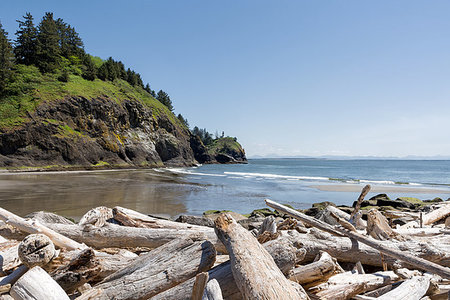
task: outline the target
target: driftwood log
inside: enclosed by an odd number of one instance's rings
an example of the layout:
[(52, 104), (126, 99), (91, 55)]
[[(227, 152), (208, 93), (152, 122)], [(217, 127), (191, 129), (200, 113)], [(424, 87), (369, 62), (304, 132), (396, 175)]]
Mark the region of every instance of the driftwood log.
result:
[[(281, 240), (277, 239), (264, 243), (263, 246), (273, 258), (279, 269), (286, 275), (294, 267), (296, 262), (303, 260), (306, 252), (302, 249), (296, 249), (288, 239)], [(208, 271), (210, 281), (214, 279), (219, 283), (221, 290), (224, 299), (237, 300), (243, 299), (243, 297), (237, 286), (231, 270), (231, 263), (229, 260)], [(195, 279), (191, 279), (153, 297), (152, 300), (163, 300), (167, 299), (176, 300), (189, 300)]]
[(387, 255), (414, 266), (422, 270), (425, 270), (438, 275), (446, 279), (450, 279), (450, 268), (445, 267), (410, 254), (404, 251), (399, 251), (393, 248), (388, 247), (383, 243), (365, 236), (353, 231), (349, 231), (338, 227), (333, 227), (323, 222), (316, 220), (299, 212), (267, 199), (266, 201), (267, 205), (281, 212), (288, 214), (322, 230), (335, 233), (346, 236), (365, 244)]
[[(422, 216), (422, 225), (430, 225), (437, 221), (438, 221), (449, 216), (450, 216), (450, 202), (446, 201), (441, 207), (430, 212)], [(417, 227), (419, 226), (419, 222), (417, 221), (411, 221), (401, 226), (401, 228)]]
[(385, 300), (389, 300), (393, 299), (398, 300), (418, 300), (422, 298), (426, 293), (430, 285), (430, 278), (427, 276), (416, 276), (412, 278), (405, 281), (396, 288), (375, 299)]
[(230, 258), (233, 276), (240, 291), (245, 299), (308, 299), (308, 297), (300, 285), (291, 281), (287, 280), (283, 274), (276, 265), (273, 259), (270, 255), (258, 241), (248, 231), (238, 224), (230, 215), (222, 214), (215, 221), (217, 235), (227, 248)]
[(116, 299), (147, 299), (195, 276), (197, 273), (207, 271), (211, 268), (215, 260), (216, 252), (213, 245), (207, 241), (199, 241), (195, 242), (189, 239), (179, 239), (166, 244), (156, 249), (155, 249), (133, 261), (130, 265), (108, 277), (96, 287), (102, 289), (108, 297)]
[(402, 241), (406, 239), (403, 236), (396, 232), (390, 227), (387, 219), (376, 209), (370, 209), (367, 214), (368, 219), (367, 224), (367, 234), (378, 240), (383, 240), (396, 239)]
[(198, 226), (194, 229), (176, 229), (154, 228), (142, 228), (123, 226), (108, 223), (104, 226), (99, 228), (89, 225), (82, 227), (76, 225), (54, 224), (46, 224), (48, 227), (61, 234), (79, 242), (98, 249), (114, 247), (120, 248), (133, 247), (141, 247), (156, 248), (173, 240), (188, 238), (195, 240), (208, 240), (213, 243), (218, 252), (226, 252), (225, 248), (215, 234), (213, 228)]
[(21, 264), (21, 262), (18, 255), (18, 251), (19, 243), (15, 241), (9, 241), (0, 244), (0, 276), (5, 276), (8, 272), (8, 271), (12, 270)]
[(69, 299), (69, 298), (62, 288), (40, 267), (36, 266), (28, 271), (21, 277), (17, 281), (12, 287), (10, 291), (11, 296), (16, 300), (28, 300), (32, 299), (41, 300), (60, 300)]
[(203, 296), (209, 277), (208, 273), (207, 272), (203, 272), (196, 275), (194, 286), (193, 286), (191, 299), (194, 300), (201, 300)]
[(321, 252), (318, 260), (310, 264), (302, 266), (297, 267), (293, 269), (288, 278), (300, 284), (305, 288), (306, 288), (312, 285), (316, 285), (322, 282), (326, 281), (332, 276), (341, 271), (340, 267), (337, 263), (334, 258), (330, 256), (327, 252)]
[(391, 271), (386, 272), (377, 272), (373, 274), (353, 274), (350, 272), (343, 273), (332, 276), (328, 281), (312, 288), (308, 290), (312, 298), (336, 300), (348, 299), (358, 294), (376, 289), (383, 286), (388, 285), (401, 279), (398, 275)]
[(213, 280), (208, 281), (203, 295), (202, 300), (223, 300), (223, 299), (220, 286), (216, 279), (211, 279)]
[(19, 257), (23, 264), (32, 269), (35, 266), (43, 266), (50, 262), (56, 254), (56, 251), (53, 243), (50, 238), (45, 235), (41, 234), (31, 234), (26, 237), (19, 245), (18, 249), (18, 253)]

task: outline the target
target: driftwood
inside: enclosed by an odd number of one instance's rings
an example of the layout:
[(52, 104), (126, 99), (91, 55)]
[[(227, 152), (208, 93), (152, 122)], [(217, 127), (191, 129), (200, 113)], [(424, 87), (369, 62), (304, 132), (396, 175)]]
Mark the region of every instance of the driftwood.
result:
[[(55, 231), (79, 242), (98, 249), (114, 247), (120, 248), (135, 247), (141, 247), (156, 248), (173, 240), (185, 238), (189, 238), (195, 240), (208, 240), (212, 242), (218, 251), (224, 253), (226, 249), (214, 233), (214, 229), (206, 227), (198, 226), (194, 229), (139, 228), (135, 227), (121, 226), (107, 223), (105, 226), (99, 228), (89, 225), (82, 227), (75, 225), (53, 224), (45, 224)], [(201, 227), (201, 230), (197, 228)]]
[(338, 274), (331, 277), (327, 282), (314, 287), (308, 290), (312, 298), (329, 299), (337, 300), (341, 299), (345, 299), (364, 292), (373, 290), (400, 280), (400, 277), (390, 270), (386, 272), (377, 272), (373, 274), (353, 274), (349, 272)]
[(334, 275), (338, 272), (341, 272), (341, 268), (337, 264), (334, 258), (333, 258), (326, 252), (321, 252), (318, 260), (310, 264), (298, 267), (292, 270), (288, 278), (300, 284), (305, 288), (325, 281), (329, 278)]
[(427, 276), (417, 276), (405, 281), (400, 285), (396, 288), (391, 291), (386, 293), (376, 299), (385, 300), (389, 300), (393, 299), (398, 300), (418, 300), (422, 298), (426, 293), (430, 285), (430, 278)]
[(277, 203), (270, 200), (266, 200), (267, 205), (281, 212), (286, 213), (322, 230), (333, 232), (350, 237), (375, 249), (386, 255), (387, 255), (412, 265), (420, 269), (425, 270), (438, 275), (446, 279), (450, 279), (450, 268), (445, 267), (410, 254), (404, 251), (400, 251), (386, 246), (381, 242), (362, 235), (356, 232), (350, 231), (337, 227), (333, 227), (323, 222), (316, 220), (310, 220), (313, 219), (299, 212)]
[(370, 209), (367, 215), (368, 219), (367, 224), (367, 234), (378, 240), (388, 240), (394, 238), (398, 240), (405, 240), (405, 238), (391, 228), (386, 218), (376, 209)]
[(18, 251), (19, 243), (15, 241), (9, 241), (0, 244), (0, 276), (3, 276), (7, 274), (10, 270), (12, 270), (21, 264), (21, 262), (18, 255)]
[(19, 278), (29, 270), (29, 268), (24, 265), (20, 265), (19, 267), (15, 269), (12, 273), (6, 276), (2, 277), (0, 277), (0, 286), (11, 284), (11, 285), (15, 283)]
[(23, 264), (30, 268), (37, 266), (41, 266), (45, 265), (51, 261), (56, 254), (56, 251), (53, 243), (50, 238), (45, 235), (41, 234), (31, 234), (26, 237), (19, 245), (18, 249), (18, 253), (19, 257)]
[[(437, 221), (438, 221), (449, 216), (450, 216), (450, 202), (445, 202), (441, 207), (430, 212), (422, 216), (422, 224), (425, 225), (430, 225)], [(416, 221), (411, 221), (401, 226), (401, 228), (419, 227), (419, 223)]]
[(361, 204), (363, 201), (365, 197), (369, 192), (371, 188), (371, 186), (370, 185), (366, 185), (362, 190), (360, 196), (359, 196), (354, 209), (349, 218), (348, 221), (352, 224), (358, 229), (363, 229), (367, 226), (366, 222), (362, 220), (362, 214), (360, 210)]
[[(81, 249), (85, 248), (85, 246), (65, 236), (60, 234), (41, 224), (35, 220), (26, 220), (0, 207), (0, 219), (6, 223), (11, 225), (25, 232), (33, 234), (37, 233), (41, 233), (47, 236), (52, 240), (55, 245), (59, 247), (63, 247), (70, 250)], [(64, 225), (67, 226), (73, 226), (71, 225)]]
[(232, 271), (238, 287), (245, 299), (306, 299), (308, 298), (302, 287), (296, 283), (288, 281), (277, 267), (273, 259), (267, 251), (257, 241), (249, 232), (239, 225), (234, 220), (230, 215), (223, 214), (216, 219), (215, 223), (218, 236), (225, 245), (230, 256), (231, 265)]
[(220, 286), (216, 279), (211, 279), (213, 280), (208, 281), (203, 295), (202, 300), (223, 300), (223, 299)]
[(203, 296), (205, 288), (207, 284), (209, 276), (207, 272), (203, 272), (196, 275), (194, 286), (193, 286), (191, 299), (194, 300), (201, 300)]
[[(263, 246), (273, 258), (279, 269), (286, 275), (291, 271), (296, 262), (303, 260), (306, 253), (303, 249), (296, 249), (290, 240), (286, 239), (281, 240), (277, 239), (264, 243)], [(240, 300), (243, 298), (237, 286), (231, 270), (231, 263), (229, 260), (208, 271), (209, 275), (210, 281), (214, 279), (219, 283), (221, 290), (224, 299), (236, 300)], [(193, 289), (194, 279), (190, 279), (185, 282), (174, 287), (164, 292), (159, 294), (152, 298), (154, 300), (160, 299), (161, 300), (167, 299), (176, 300), (190, 300), (190, 293)]]
[(118, 271), (107, 278), (96, 287), (102, 289), (108, 297), (116, 299), (136, 299), (149, 298), (170, 288), (190, 278), (194, 277), (197, 273), (206, 271), (210, 269), (214, 263), (216, 253), (213, 245), (207, 241), (199, 241), (195, 242), (188, 239), (181, 239), (170, 242), (165, 245), (151, 251), (135, 260), (127, 267)]
[(108, 208), (104, 206), (100, 206), (92, 209), (87, 212), (87, 213), (83, 215), (78, 224), (78, 225), (83, 226), (90, 224), (99, 227), (103, 226), (107, 221), (107, 220), (112, 218), (113, 216), (112, 209)]
[(33, 299), (40, 300), (38, 299), (47, 300), (60, 300), (69, 299), (69, 298), (62, 288), (40, 267), (36, 266), (28, 271), (21, 277), (17, 281), (12, 287), (10, 293), (12, 297), (16, 300), (28, 300)]

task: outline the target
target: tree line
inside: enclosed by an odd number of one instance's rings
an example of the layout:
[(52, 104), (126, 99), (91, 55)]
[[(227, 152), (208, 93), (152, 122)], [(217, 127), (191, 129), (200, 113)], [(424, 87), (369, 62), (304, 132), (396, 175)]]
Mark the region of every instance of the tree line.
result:
[(140, 87), (173, 111), (173, 104), (168, 94), (162, 90), (157, 93), (151, 89), (149, 83), (144, 84), (140, 74), (128, 68), (120, 61), (115, 61), (111, 56), (97, 68), (91, 55), (87, 54), (84, 49), (84, 43), (75, 29), (61, 18), (55, 19), (52, 12), (46, 12), (39, 24), (35, 27), (33, 15), (26, 13), (22, 20), (18, 20), (18, 29), (15, 34), (16, 38), (12, 43), (0, 22), (0, 96), (4, 96), (4, 91), (9, 82), (14, 80), (13, 75), (16, 65), (34, 65), (43, 73), (60, 73), (58, 80), (68, 82), (70, 73), (66, 65), (75, 65), (81, 69), (81, 75), (84, 79), (92, 81), (97, 78), (104, 81), (113, 81), (118, 78), (127, 81), (130, 85)]

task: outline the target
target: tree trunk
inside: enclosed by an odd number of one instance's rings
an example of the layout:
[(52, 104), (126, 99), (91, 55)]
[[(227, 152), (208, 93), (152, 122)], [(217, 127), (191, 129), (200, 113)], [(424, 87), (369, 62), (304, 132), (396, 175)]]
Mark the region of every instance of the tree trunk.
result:
[[(296, 262), (301, 261), (305, 255), (305, 251), (302, 249), (296, 249), (288, 239), (280, 240), (278, 239), (267, 242), (262, 245), (269, 253), (273, 258), (279, 269), (286, 275), (294, 267)], [(224, 299), (235, 300), (241, 300), (242, 296), (233, 277), (230, 260), (229, 260), (208, 271), (209, 275), (210, 281), (214, 279), (219, 283), (221, 290)], [(190, 291), (193, 289), (194, 279), (189, 280), (153, 297), (152, 300), (163, 300), (167, 299), (176, 300), (190, 300)]]
[(33, 299), (40, 300), (38, 299), (47, 300), (60, 300), (69, 299), (69, 298), (62, 288), (40, 267), (36, 266), (25, 273), (12, 287), (10, 293), (12, 297), (16, 300), (29, 300)]
[(308, 298), (302, 287), (296, 283), (287, 280), (283, 274), (276, 265), (273, 259), (270, 255), (258, 241), (248, 231), (238, 224), (230, 215), (223, 214), (215, 220), (217, 235), (227, 248), (230, 257), (232, 272), (238, 287), (242, 294), (244, 299), (308, 299)]
[(97, 249), (115, 247), (119, 248), (134, 247), (143, 247), (156, 248), (175, 239), (189, 238), (195, 240), (208, 240), (212, 242), (218, 251), (224, 253), (226, 249), (214, 233), (214, 229), (206, 227), (201, 227), (205, 230), (192, 229), (138, 228), (134, 227), (122, 226), (107, 223), (104, 227), (97, 228), (89, 224), (83, 228), (77, 225), (51, 224), (46, 225), (56, 231), (77, 241)]
[(108, 277), (96, 287), (103, 289), (106, 295), (111, 298), (118, 299), (147, 299), (195, 276), (197, 273), (206, 271), (210, 269), (214, 263), (216, 253), (213, 245), (207, 241), (199, 241), (195, 242), (189, 239), (181, 239), (170, 242), (165, 245), (153, 250), (133, 261), (130, 265)]
[(18, 251), (19, 243), (15, 241), (10, 241), (0, 244), (0, 249), (2, 249), (0, 252), (0, 276), (4, 276), (5, 275), (11, 270), (15, 268), (21, 264), (21, 262), (18, 255)]

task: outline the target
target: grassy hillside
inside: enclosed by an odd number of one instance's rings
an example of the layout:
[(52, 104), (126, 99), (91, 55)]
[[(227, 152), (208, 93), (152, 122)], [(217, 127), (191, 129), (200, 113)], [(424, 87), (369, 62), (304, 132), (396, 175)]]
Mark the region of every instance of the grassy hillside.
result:
[[(118, 103), (126, 99), (138, 101), (152, 108), (154, 118), (162, 114), (167, 115), (171, 121), (183, 127), (185, 127), (166, 106), (154, 98), (140, 86), (132, 86), (127, 82), (121, 79), (116, 79), (113, 81), (104, 81), (97, 79), (92, 81), (86, 80), (81, 77), (81, 72), (76, 65), (69, 64), (69, 77), (67, 83), (57, 79), (61, 77), (62, 71), (54, 73), (47, 73), (43, 74), (34, 66), (17, 65), (14, 74), (14, 80), (7, 86), (6, 91), (7, 96), (0, 99), (0, 130), (4, 131), (19, 126), (27, 121), (27, 113), (33, 112), (40, 103), (54, 101), (69, 96), (77, 96), (84, 97), (88, 99), (99, 97), (107, 98)], [(97, 60), (96, 63), (102, 63)]]
[(241, 145), (238, 143), (236, 138), (232, 137), (222, 137), (224, 138), (219, 138), (214, 140), (211, 145), (208, 145), (208, 153), (212, 155), (215, 155), (221, 153), (226, 153), (224, 154), (233, 153), (243, 153), (243, 149)]

